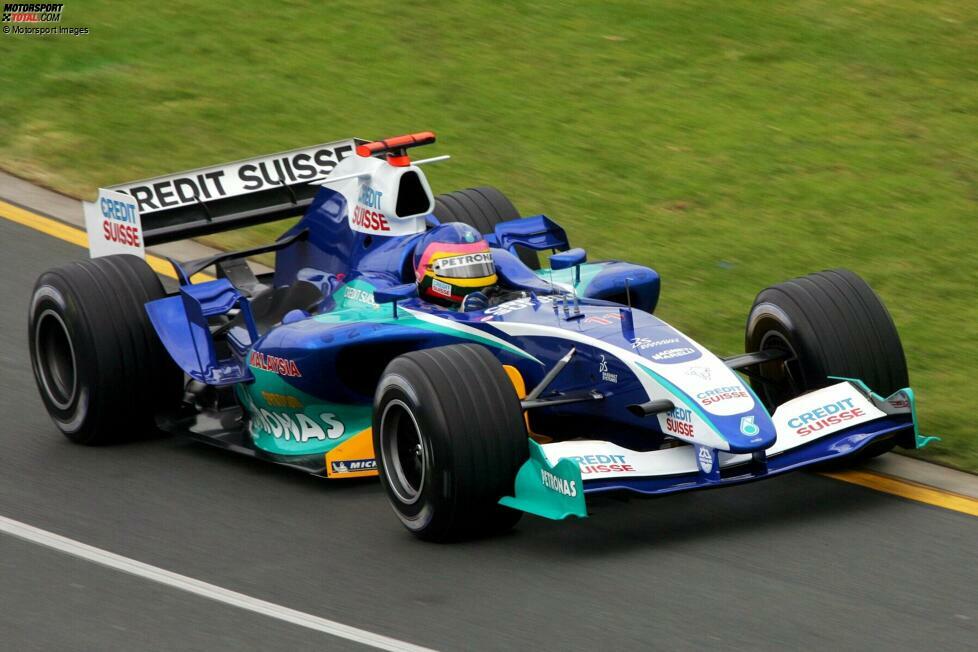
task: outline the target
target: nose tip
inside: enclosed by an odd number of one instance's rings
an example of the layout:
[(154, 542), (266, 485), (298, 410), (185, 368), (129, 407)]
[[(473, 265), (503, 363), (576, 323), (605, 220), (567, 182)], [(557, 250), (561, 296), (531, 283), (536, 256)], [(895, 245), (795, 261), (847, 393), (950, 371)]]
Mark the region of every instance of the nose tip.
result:
[(756, 413), (742, 415), (738, 415), (732, 418), (725, 431), (731, 452), (743, 453), (763, 450), (770, 447), (776, 441), (776, 431), (772, 420), (766, 415), (760, 415)]

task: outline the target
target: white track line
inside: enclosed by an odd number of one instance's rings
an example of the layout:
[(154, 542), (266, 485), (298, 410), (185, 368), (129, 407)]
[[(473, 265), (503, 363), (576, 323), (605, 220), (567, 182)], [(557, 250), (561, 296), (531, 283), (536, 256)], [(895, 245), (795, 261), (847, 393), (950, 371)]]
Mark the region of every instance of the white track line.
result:
[(131, 559), (4, 517), (0, 515), (0, 532), (8, 534), (104, 566), (216, 601), (378, 649), (401, 652), (433, 652), (426, 648), (295, 610), (162, 569)]

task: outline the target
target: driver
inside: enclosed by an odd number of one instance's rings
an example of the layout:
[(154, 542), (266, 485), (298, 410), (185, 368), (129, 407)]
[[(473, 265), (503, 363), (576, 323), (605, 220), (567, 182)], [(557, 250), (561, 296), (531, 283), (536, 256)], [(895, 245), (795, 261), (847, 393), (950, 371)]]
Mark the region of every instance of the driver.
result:
[(454, 222), (437, 226), (419, 239), (415, 249), (414, 264), (419, 293), (422, 298), (442, 306), (465, 311), (484, 309), (490, 303), (486, 293), (494, 290), (498, 280), (489, 245), (479, 232), (464, 223)]

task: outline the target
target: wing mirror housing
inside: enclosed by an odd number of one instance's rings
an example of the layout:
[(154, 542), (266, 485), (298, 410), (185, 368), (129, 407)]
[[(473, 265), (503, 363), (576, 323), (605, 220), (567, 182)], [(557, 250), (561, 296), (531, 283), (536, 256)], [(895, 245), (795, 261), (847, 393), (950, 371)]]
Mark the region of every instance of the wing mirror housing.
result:
[(566, 269), (572, 267), (575, 269), (574, 282), (575, 287), (580, 281), (580, 266), (587, 261), (586, 251), (582, 248), (574, 248), (566, 251), (554, 254), (550, 256), (550, 261), (551, 269), (556, 270)]
[(400, 301), (410, 299), (418, 296), (418, 289), (416, 283), (408, 283), (394, 286), (388, 288), (375, 290), (374, 295), (374, 299), (376, 303), (380, 304), (393, 303), (393, 318), (398, 319), (397, 308), (397, 303)]

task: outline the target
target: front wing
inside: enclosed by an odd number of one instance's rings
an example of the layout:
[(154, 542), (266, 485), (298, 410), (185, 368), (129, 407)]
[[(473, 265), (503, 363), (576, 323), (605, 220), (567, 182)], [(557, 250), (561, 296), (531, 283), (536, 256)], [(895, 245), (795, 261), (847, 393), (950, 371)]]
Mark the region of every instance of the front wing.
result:
[(625, 491), (652, 496), (759, 480), (789, 471), (853, 454), (875, 442), (891, 439), (910, 449), (922, 447), (935, 438), (920, 436), (913, 390), (906, 388), (884, 398), (874, 393), (859, 380), (838, 378), (839, 383), (804, 395), (781, 405), (772, 417), (777, 430), (777, 440), (770, 448), (750, 453), (734, 454), (698, 445), (683, 445), (672, 448), (643, 452), (630, 450), (605, 441), (577, 440), (540, 444), (530, 440), (531, 456), (518, 473), (514, 495), (501, 498), (501, 504), (551, 519), (587, 516), (585, 494), (615, 491)]

